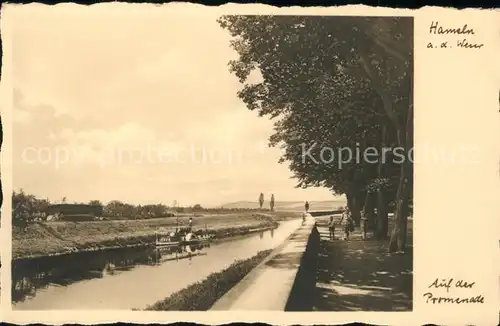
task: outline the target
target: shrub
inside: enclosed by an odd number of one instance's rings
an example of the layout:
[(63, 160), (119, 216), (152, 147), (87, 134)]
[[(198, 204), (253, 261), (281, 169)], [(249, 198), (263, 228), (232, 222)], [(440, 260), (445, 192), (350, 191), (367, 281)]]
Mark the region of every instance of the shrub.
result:
[(152, 305), (147, 307), (145, 310), (163, 311), (167, 310), (182, 311), (205, 311), (211, 308), (214, 303), (219, 299), (228, 291), (243, 279), (246, 275), (269, 255), (272, 250), (266, 250), (258, 253), (249, 259), (237, 261), (232, 264), (221, 272), (213, 273), (204, 280), (193, 284)]

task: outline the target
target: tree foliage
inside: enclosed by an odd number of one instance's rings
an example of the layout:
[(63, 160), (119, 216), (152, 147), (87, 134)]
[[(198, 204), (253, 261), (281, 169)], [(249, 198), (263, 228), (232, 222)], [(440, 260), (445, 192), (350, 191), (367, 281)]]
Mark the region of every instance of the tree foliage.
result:
[(12, 197), (12, 224), (16, 226), (21, 226), (23, 227), (30, 223), (38, 220), (41, 221), (46, 220), (48, 207), (50, 204), (48, 200), (44, 199), (38, 199), (32, 195), (25, 194), (22, 189), (18, 192), (14, 191)]
[(97, 200), (92, 200), (90, 201), (89, 201), (88, 205), (93, 206), (104, 206), (101, 201)]
[[(412, 192), (405, 192), (411, 182), (411, 171), (400, 163), (396, 163), (388, 157), (382, 170), (379, 162), (372, 163), (362, 159), (345, 159), (338, 150), (351, 153), (362, 152), (368, 148), (401, 147), (404, 154), (412, 145), (412, 133), (407, 123), (412, 113), (412, 42), (413, 22), (410, 18), (376, 17), (277, 16), (222, 16), (218, 23), (234, 37), (230, 44), (239, 53), (239, 59), (229, 62), (229, 68), (239, 79), (243, 86), (238, 95), (248, 108), (275, 121), (275, 132), (270, 139), (270, 145), (282, 148), (284, 153), (279, 162), (287, 162), (300, 187), (320, 186), (326, 187), (339, 194), (347, 194), (350, 205), (357, 206), (359, 212), (367, 192), (374, 191), (387, 194), (387, 204), (406, 201)], [(253, 83), (252, 72), (260, 72), (260, 81)], [(399, 212), (397, 218), (403, 219), (404, 212)]]

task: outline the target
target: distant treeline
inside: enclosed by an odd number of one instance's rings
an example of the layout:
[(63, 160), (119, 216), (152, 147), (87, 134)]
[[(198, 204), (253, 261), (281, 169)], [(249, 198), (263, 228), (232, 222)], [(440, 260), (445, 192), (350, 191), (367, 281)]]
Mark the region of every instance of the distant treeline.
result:
[(144, 219), (166, 217), (173, 217), (183, 214), (192, 214), (197, 215), (204, 214), (225, 214), (241, 212), (262, 212), (269, 211), (269, 209), (221, 208), (205, 208), (198, 204), (186, 207), (173, 207), (162, 204), (146, 205), (134, 205), (115, 200), (111, 201), (105, 205), (101, 202), (97, 200), (93, 200), (88, 203), (65, 203), (66, 199), (62, 199), (63, 203), (52, 203), (46, 199), (41, 199), (32, 195), (26, 194), (21, 190), (18, 192), (14, 191), (12, 199), (13, 219), (13, 225), (24, 226), (30, 223), (57, 220), (74, 220), (72, 221), (111, 219)]

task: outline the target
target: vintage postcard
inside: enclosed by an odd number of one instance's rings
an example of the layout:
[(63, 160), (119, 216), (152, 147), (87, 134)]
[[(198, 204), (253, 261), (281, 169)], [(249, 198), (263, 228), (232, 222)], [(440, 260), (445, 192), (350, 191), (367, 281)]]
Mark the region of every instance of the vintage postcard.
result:
[(68, 3), (51, 6), (36, 4), (2, 6), (2, 120), (4, 131), (2, 174), (6, 199), (2, 212), (2, 314), (5, 321), (17, 323), (92, 323), (125, 321), (143, 323), (187, 321), (211, 324), (234, 322), (262, 322), (272, 324), (334, 324), (338, 323), (488, 325), (498, 324), (500, 307), (500, 101), (500, 11), (488, 10), (460, 10), (441, 8), (406, 10), (360, 6), (306, 8), (232, 4), (216, 7), (179, 3), (164, 5), (113, 3), (85, 6)]

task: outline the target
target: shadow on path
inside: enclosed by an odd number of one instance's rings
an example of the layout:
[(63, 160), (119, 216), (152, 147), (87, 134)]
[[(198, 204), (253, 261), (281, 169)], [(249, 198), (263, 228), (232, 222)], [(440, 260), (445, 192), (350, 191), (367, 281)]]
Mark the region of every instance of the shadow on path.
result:
[[(318, 263), (316, 290), (314, 302), (314, 310), (319, 311), (412, 311), (413, 253), (412, 246), (407, 254), (399, 255), (392, 255), (387, 253), (388, 242), (371, 240), (361, 241), (359, 232), (355, 232), (351, 241), (336, 240), (328, 241), (328, 232), (326, 228), (320, 228), (321, 242)], [(411, 244), (411, 229), (408, 236)]]

